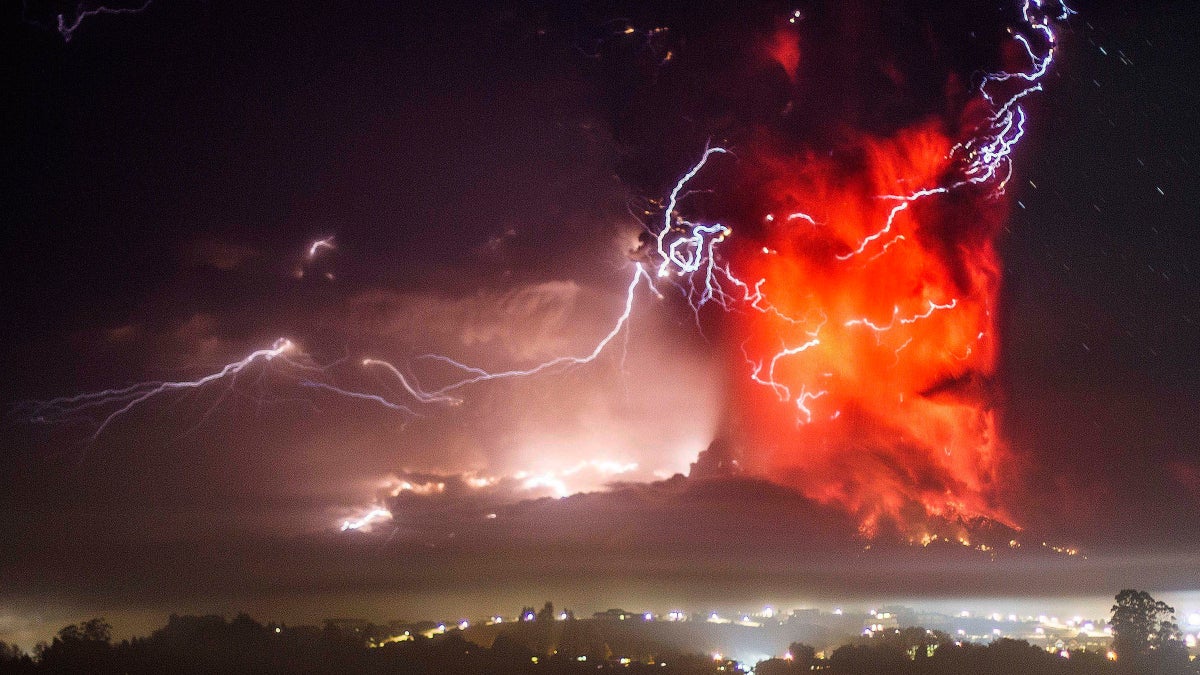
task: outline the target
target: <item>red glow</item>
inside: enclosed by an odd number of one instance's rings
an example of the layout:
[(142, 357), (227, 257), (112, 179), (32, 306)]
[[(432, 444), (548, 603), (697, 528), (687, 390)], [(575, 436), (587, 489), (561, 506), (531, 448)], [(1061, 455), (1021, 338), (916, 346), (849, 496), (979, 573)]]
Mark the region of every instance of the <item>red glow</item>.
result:
[(861, 516), (864, 533), (872, 534), (883, 517), (910, 531), (929, 517), (989, 517), (1012, 524), (994, 500), (1000, 470), (1010, 453), (998, 437), (986, 382), (995, 369), (997, 344), (995, 308), (1001, 274), (994, 242), (1003, 207), (981, 191), (967, 189), (914, 201), (896, 214), (890, 230), (880, 235), (891, 211), (904, 202), (879, 195), (905, 195), (944, 183), (951, 140), (938, 125), (923, 122), (885, 139), (864, 137), (830, 155), (778, 157), (766, 163), (762, 236), (742, 238), (735, 266), (747, 280), (765, 279), (762, 290), (781, 314), (748, 312), (738, 329), (749, 362), (768, 366), (773, 355), (815, 339), (820, 343), (777, 360), (774, 379), (786, 392), (740, 377), (750, 425), (749, 447), (769, 449), (758, 460), (761, 470), (817, 500), (842, 506)]
[(798, 35), (795, 30), (784, 27), (780, 27), (772, 36), (767, 46), (767, 51), (771, 58), (782, 66), (791, 81), (796, 83), (801, 55)]

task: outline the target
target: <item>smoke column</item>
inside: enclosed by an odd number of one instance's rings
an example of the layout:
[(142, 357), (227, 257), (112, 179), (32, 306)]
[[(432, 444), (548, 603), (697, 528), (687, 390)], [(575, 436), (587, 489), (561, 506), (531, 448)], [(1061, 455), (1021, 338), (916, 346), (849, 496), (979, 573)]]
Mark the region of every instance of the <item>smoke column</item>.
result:
[[(1016, 459), (999, 435), (994, 384), (1000, 341), (997, 306), (1003, 278), (996, 243), (1008, 208), (1003, 193), (1013, 175), (1013, 152), (1026, 131), (1026, 97), (1040, 90), (1058, 40), (1051, 22), (1069, 18), (1069, 8), (1026, 2), (996, 45), (995, 67), (938, 66), (955, 58), (938, 54), (936, 42), (914, 29), (917, 59), (878, 59), (846, 65), (847, 57), (808, 34), (804, 25), (781, 27), (760, 50), (783, 70), (794, 97), (783, 114), (790, 120), (756, 130), (748, 151), (740, 149), (735, 205), (726, 207), (721, 221), (741, 223), (725, 232), (726, 288), (734, 281), (746, 300), (726, 325), (743, 358), (732, 366), (740, 375), (728, 429), (755, 470), (802, 491), (807, 497), (857, 513), (863, 534), (872, 535), (885, 522), (916, 538), (934, 521), (955, 522), (982, 518), (1017, 527), (1003, 507), (1005, 484)], [(871, 22), (852, 4), (827, 16), (824, 29), (846, 36), (851, 51), (872, 40)], [(922, 103), (922, 76), (941, 81), (934, 103)], [(905, 27), (880, 27), (881, 35), (895, 35)]]

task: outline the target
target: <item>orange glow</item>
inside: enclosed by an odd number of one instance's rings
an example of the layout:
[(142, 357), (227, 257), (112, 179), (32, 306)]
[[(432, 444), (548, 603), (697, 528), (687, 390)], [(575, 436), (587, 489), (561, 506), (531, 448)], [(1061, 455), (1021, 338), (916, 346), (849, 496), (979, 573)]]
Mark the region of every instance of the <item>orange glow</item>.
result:
[(860, 516), (864, 534), (873, 535), (884, 518), (919, 537), (927, 517), (988, 517), (1013, 525), (994, 501), (1001, 467), (1010, 453), (998, 437), (987, 384), (997, 365), (996, 302), (1000, 284), (1000, 268), (994, 241), (1004, 208), (993, 196), (970, 188), (907, 202), (880, 196), (907, 195), (943, 184), (950, 167), (949, 152), (953, 142), (937, 123), (920, 123), (887, 138), (863, 137), (835, 153), (774, 158), (766, 163), (761, 236), (743, 238), (735, 267), (749, 279), (764, 279), (762, 290), (778, 312), (746, 312), (736, 329), (752, 371), (785, 349), (793, 350), (775, 361), (774, 388), (741, 377), (749, 431), (748, 447), (767, 449), (756, 459), (761, 470), (821, 502), (841, 505)]

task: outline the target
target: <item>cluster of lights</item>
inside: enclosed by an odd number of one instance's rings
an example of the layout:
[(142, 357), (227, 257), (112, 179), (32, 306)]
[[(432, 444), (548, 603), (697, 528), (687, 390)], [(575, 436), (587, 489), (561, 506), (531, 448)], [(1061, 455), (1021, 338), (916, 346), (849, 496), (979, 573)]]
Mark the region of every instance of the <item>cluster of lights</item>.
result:
[[(1047, 628), (1062, 631), (1071, 636), (1081, 633), (1097, 638), (1111, 638), (1111, 626), (1104, 626), (1103, 630), (1096, 631), (1097, 623), (1078, 615), (1061, 621), (1059, 617), (1044, 615), (1019, 617), (1015, 614), (991, 613), (977, 617), (995, 622), (1038, 622), (1034, 634), (1047, 637)], [(862, 634), (868, 638), (883, 632), (897, 630), (894, 612), (871, 609), (865, 614), (869, 618)], [(725, 624), (734, 623), (760, 628), (764, 623), (753, 621), (751, 616), (770, 620), (779, 617), (779, 613), (768, 605), (756, 614), (736, 614), (737, 621), (722, 617), (715, 611), (708, 615), (708, 622)], [(455, 624), (439, 623), (434, 627), (420, 633), (426, 637), (441, 635), (452, 629), (463, 631), (470, 627), (470, 622), (464, 619)], [(969, 635), (965, 629), (954, 629), (959, 644), (968, 639), (997, 638), (1005, 634), (1000, 628), (992, 628), (989, 635)], [(1062, 639), (1047, 645), (1047, 650), (1064, 658), (1070, 658), (1071, 653)], [(656, 615), (651, 612), (637, 613), (622, 613), (618, 615), (619, 620), (640, 618), (644, 622), (655, 621)], [(728, 659), (722, 652), (712, 652), (713, 661), (728, 662), (728, 667), (733, 670), (746, 669), (741, 664)], [(415, 639), (411, 631), (405, 631), (372, 646)], [(663, 615), (668, 621), (687, 621), (687, 615), (683, 610), (673, 609)], [(1200, 613), (1191, 613), (1187, 620), (1190, 627), (1200, 627)], [(517, 621), (532, 622), (538, 620), (534, 612), (527, 612), (517, 617)], [(485, 621), (486, 625), (505, 624), (505, 619), (498, 614)], [(1197, 634), (1185, 634), (1189, 648), (1196, 646)], [(958, 612), (960, 618), (968, 619), (974, 616), (969, 610)], [(562, 622), (570, 616), (564, 610), (555, 617)], [(830, 612), (836, 617), (844, 614), (839, 607)], [(627, 666), (632, 660), (624, 658), (617, 662)], [(1115, 659), (1114, 652), (1108, 651), (1106, 655), (1109, 660)], [(782, 657), (787, 660), (794, 660), (789, 652)], [(587, 656), (577, 656), (577, 661), (587, 661)]]
[(1042, 547), (1059, 554), (1073, 557), (1079, 555), (1078, 549), (1072, 547), (1053, 545), (1042, 541)]

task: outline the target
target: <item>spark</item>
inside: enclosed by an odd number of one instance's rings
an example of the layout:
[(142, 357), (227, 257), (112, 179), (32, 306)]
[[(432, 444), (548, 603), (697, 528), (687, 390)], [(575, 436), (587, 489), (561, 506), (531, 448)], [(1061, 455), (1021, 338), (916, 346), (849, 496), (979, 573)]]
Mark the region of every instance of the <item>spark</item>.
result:
[(902, 203), (895, 206), (890, 210), (882, 228), (861, 240), (857, 248), (849, 253), (835, 256), (840, 261), (845, 261), (863, 253), (870, 244), (882, 238), (891, 231), (899, 214), (908, 209), (909, 205), (918, 200), (934, 195), (947, 193), (949, 189), (942, 187), (919, 190), (906, 196), (892, 195), (882, 195), (880, 199), (891, 200), (898, 200)]
[(838, 260), (844, 261), (849, 259), (864, 252), (867, 247), (874, 241), (879, 239), (890, 232), (893, 226), (896, 216), (901, 212), (907, 209), (911, 200), (906, 199), (902, 203), (896, 206), (890, 211), (883, 228), (863, 239), (855, 250), (850, 253), (836, 256)]
[(900, 352), (906, 348), (912, 343), (914, 339), (913, 337), (909, 337), (906, 341), (894, 350), (895, 359), (892, 365), (893, 367), (899, 365), (900, 361)]
[[(654, 231), (658, 277), (672, 279), (696, 313), (709, 304), (727, 311), (762, 313), (777, 324), (760, 336), (752, 334), (741, 344), (750, 382), (765, 387), (794, 411), (797, 425), (838, 419), (846, 403), (842, 386), (862, 386), (861, 374), (872, 362), (850, 331), (864, 327), (875, 333), (876, 346), (885, 346), (883, 334), (893, 331), (904, 333), (885, 343), (895, 378), (905, 378), (895, 398), (882, 396), (880, 405), (902, 404), (906, 415), (927, 416), (931, 407), (945, 410), (951, 425), (961, 422), (962, 429), (948, 429), (954, 436), (952, 459), (941, 462), (945, 470), (969, 484), (985, 484), (984, 468), (978, 476), (963, 470), (960, 457), (971, 457), (969, 443), (980, 442), (979, 459), (992, 457), (992, 443), (991, 429), (990, 413), (969, 402), (904, 404), (905, 394), (912, 394), (910, 366), (901, 367), (901, 351), (912, 348), (916, 365), (926, 360), (946, 378), (988, 365), (990, 352), (960, 345), (966, 336), (986, 333), (950, 319), (929, 330), (947, 335), (946, 348), (938, 352), (914, 341), (920, 334), (911, 328), (941, 312), (974, 316), (989, 303), (990, 251), (984, 248), (976, 279), (965, 285), (947, 285), (958, 298), (936, 288), (944, 271), (925, 268), (919, 252), (925, 248), (916, 207), (962, 191), (992, 201), (1003, 195), (1013, 174), (1013, 153), (1025, 136), (1029, 118), (1024, 106), (1029, 96), (1042, 91), (1042, 81), (1053, 64), (1057, 42), (1051, 21), (1068, 19), (1071, 9), (1052, 10), (1033, 0), (1020, 3), (1021, 29), (1010, 31), (1029, 62), (1023, 70), (982, 74), (973, 94), (985, 103), (983, 120), (966, 130), (967, 138), (933, 151), (927, 163), (899, 138), (893, 147), (877, 146), (926, 172), (926, 178), (899, 178), (900, 190), (882, 183), (874, 205), (862, 210), (862, 235), (856, 230), (856, 212), (836, 213), (821, 224), (808, 208), (773, 210), (762, 217), (769, 237), (793, 236), (776, 224), (798, 222), (828, 230), (834, 238), (842, 231), (854, 232), (827, 255), (818, 249), (803, 251), (796, 267), (775, 258), (796, 258), (793, 248), (757, 242), (749, 265), (769, 271), (769, 278), (745, 277), (723, 255), (734, 230), (726, 224), (694, 221), (679, 212), (692, 183), (715, 155), (730, 152), (724, 148), (707, 146), (699, 160), (674, 184)], [(894, 284), (915, 289), (922, 304), (911, 310), (907, 301), (893, 304), (890, 320), (882, 321), (869, 315), (840, 316), (854, 299), (845, 288), (826, 290), (827, 278), (806, 278), (843, 262), (847, 274), (888, 283), (892, 280), (862, 271), (869, 264), (887, 265), (888, 272), (909, 275), (914, 264), (924, 268), (920, 275), (895, 277)], [(906, 496), (921, 501), (931, 515), (997, 515), (982, 498), (950, 493), (940, 499), (886, 480), (880, 489), (893, 485), (900, 493), (876, 495), (887, 506), (871, 507), (861, 485), (836, 484), (831, 489), (817, 485), (811, 489), (818, 498), (843, 500), (863, 515), (863, 532), (871, 534), (880, 515), (893, 514)], [(796, 310), (796, 304), (824, 300), (819, 326)], [(886, 420), (900, 427), (913, 423), (916, 442), (921, 444), (921, 421), (902, 417)], [(815, 401), (828, 399), (832, 414), (815, 410)], [(895, 250), (901, 242), (910, 242), (900, 258)], [(877, 263), (889, 251), (892, 258)]]
[(820, 224), (811, 216), (802, 212), (795, 212), (787, 216), (787, 221), (789, 222), (795, 220), (803, 220), (814, 226), (818, 226)]
[(869, 260), (873, 261), (888, 252), (891, 247), (907, 239), (904, 235), (898, 235), (888, 242), (881, 248), (880, 252), (870, 258)]
[(333, 236), (317, 239), (310, 244), (307, 251), (307, 257), (310, 261), (315, 259), (322, 250), (333, 250), (337, 247), (333, 244), (334, 238)]
[[(228, 381), (228, 387), (217, 404), (238, 385), (238, 376), (255, 364), (283, 363), (292, 371), (307, 375), (295, 383), (305, 388), (322, 391), (355, 400), (371, 401), (392, 410), (416, 416), (413, 410), (380, 394), (341, 387), (320, 379), (327, 369), (291, 357), (298, 354), (298, 347), (290, 340), (280, 337), (270, 348), (255, 350), (245, 357), (198, 379), (185, 381), (152, 381), (133, 384), (126, 387), (18, 404), (14, 411), (32, 422), (51, 424), (90, 419), (86, 416), (96, 409), (103, 415), (89, 438), (95, 442), (115, 421), (143, 404), (175, 392), (200, 390), (219, 382)], [(483, 381), (533, 375), (554, 368), (585, 364), (594, 361), (625, 327), (632, 312), (637, 289), (643, 282), (657, 295), (657, 291), (642, 265), (635, 263), (633, 276), (627, 289), (624, 309), (611, 329), (587, 355), (558, 357), (527, 369), (492, 372), (464, 365), (445, 356), (429, 355), (425, 358), (446, 362), (467, 374), (465, 378), (451, 382), (432, 392), (424, 391), (392, 364), (376, 359), (363, 359), (362, 367), (382, 367), (397, 378), (406, 392), (420, 403), (456, 406), (462, 403), (461, 399), (448, 395), (452, 391)]]
[[(800, 322), (779, 310), (766, 296), (763, 279), (750, 283), (742, 280), (718, 260), (718, 246), (733, 233), (729, 227), (719, 224), (693, 223), (678, 213), (680, 200), (689, 193), (685, 189), (715, 155), (730, 152), (721, 146), (708, 146), (697, 162), (678, 179), (668, 196), (655, 238), (659, 260), (657, 276), (683, 278), (686, 297), (695, 312), (713, 301), (728, 311), (737, 300), (750, 309), (775, 315), (794, 325)], [(950, 156), (965, 156), (958, 178), (947, 185), (929, 186), (903, 194), (881, 194), (878, 199), (898, 202), (889, 209), (880, 229), (860, 240), (850, 252), (834, 256), (843, 262), (861, 254), (896, 229), (898, 217), (914, 203), (967, 186), (995, 181), (994, 193), (1001, 194), (1011, 172), (1010, 153), (1024, 135), (1025, 114), (1018, 104), (1023, 97), (1042, 89), (1038, 81), (1048, 69), (1051, 55), (1037, 56), (1029, 40), (1019, 35), (1035, 66), (1032, 72), (1020, 74), (988, 74), (980, 90), (988, 102), (997, 103), (987, 85), (1018, 78), (1030, 84), (996, 106), (987, 129), (981, 135), (951, 149)], [(778, 361), (820, 345), (819, 328), (807, 340), (793, 346), (785, 346), (768, 359), (746, 358), (752, 380), (772, 389), (782, 401), (791, 400), (791, 388), (776, 379)], [(881, 333), (897, 325), (909, 325), (932, 315), (935, 311), (953, 309), (958, 302), (957, 298), (941, 305), (930, 300), (928, 310), (906, 317), (899, 316), (899, 307), (895, 307), (891, 321), (883, 326), (865, 318), (846, 320), (845, 327), (864, 326)], [(1044, 33), (1050, 46), (1055, 42), (1048, 26), (1026, 2), (1022, 14), (1035, 30)], [(802, 388), (796, 406), (809, 422), (813, 417), (806, 404), (819, 395)], [(902, 233), (889, 238), (868, 262), (873, 261), (906, 238)], [(801, 220), (817, 227), (818, 221), (806, 212), (798, 211), (788, 214), (786, 221)], [(774, 223), (775, 215), (767, 214), (766, 223)], [(741, 289), (740, 297), (725, 287)], [(762, 247), (765, 254), (774, 252), (768, 247)], [(910, 344), (911, 338), (896, 353)]]

